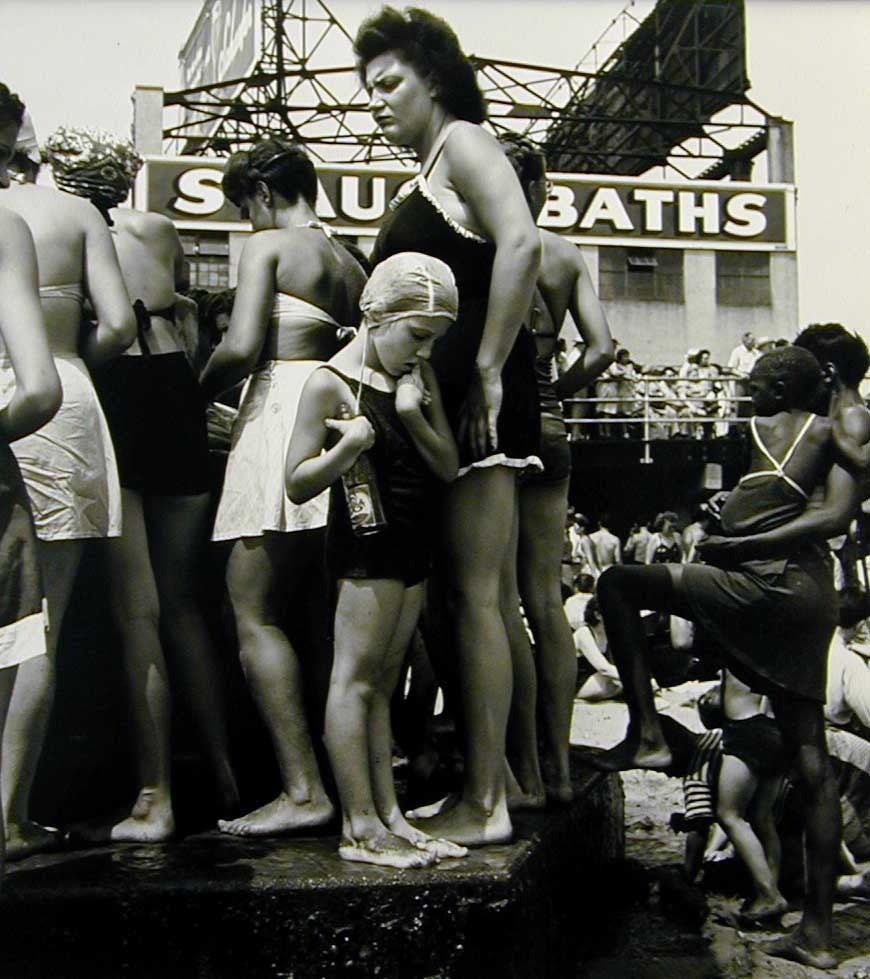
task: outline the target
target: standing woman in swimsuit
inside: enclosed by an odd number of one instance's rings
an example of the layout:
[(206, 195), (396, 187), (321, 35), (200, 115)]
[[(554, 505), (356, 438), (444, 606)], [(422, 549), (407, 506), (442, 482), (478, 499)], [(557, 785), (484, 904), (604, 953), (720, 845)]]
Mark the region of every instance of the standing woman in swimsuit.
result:
[[(567, 516), (571, 454), (561, 401), (592, 382), (613, 361), (614, 347), (609, 328), (581, 253), (576, 246), (555, 233), (541, 230), (542, 258), (530, 324), (536, 347), (536, 365), (542, 429), (540, 457), (545, 467), (541, 473), (531, 473), (520, 482), (517, 559), (509, 562), (506, 619), (513, 624), (512, 646), (516, 687), (511, 722), (514, 753), (508, 752), (514, 774), (526, 796), (546, 793), (551, 800), (568, 801), (573, 797), (568, 757), (577, 667), (575, 645), (562, 601), (560, 577), (563, 531)], [(538, 147), (519, 137), (502, 137), (501, 141), (521, 183), (531, 213), (536, 220), (547, 200), (546, 160)], [(556, 383), (555, 360), (558, 336), (568, 313), (584, 342), (579, 357)], [(543, 776), (537, 769), (538, 741), (535, 689), (540, 687), (540, 718)], [(520, 616), (518, 590), (534, 639), (536, 658), (532, 661), (527, 635)]]
[(119, 635), (132, 714), (139, 787), (130, 815), (113, 825), (98, 827), (96, 836), (117, 841), (160, 842), (175, 832), (171, 789), (170, 694), (160, 627), (175, 653), (174, 661), (187, 692), (193, 721), (216, 781), (219, 812), (235, 812), (239, 798), (229, 760), (225, 712), (216, 678), (216, 658), (196, 593), (199, 564), (207, 538), (209, 474), (205, 414), (197, 383), (175, 328), (175, 292), (187, 286), (183, 251), (175, 228), (166, 217), (117, 207), (127, 196), (141, 161), (129, 141), (103, 131), (60, 128), (46, 140), (46, 151), (58, 185), (91, 200), (108, 223), (136, 320), (137, 340), (119, 357), (95, 371), (95, 381), (110, 429), (117, 456), (122, 498), (123, 534), (107, 548), (110, 609)]
[(444, 581), (451, 609), (461, 690), (466, 743), (465, 779), (461, 795), (451, 800), (425, 827), (426, 831), (465, 845), (501, 841), (511, 836), (504, 781), (505, 736), (512, 689), (512, 670), (506, 626), (500, 608), (500, 571), (508, 555), (517, 499), (516, 476), (530, 466), (536, 466), (540, 424), (534, 368), (534, 341), (521, 326), (530, 308), (541, 251), (540, 239), (515, 174), (495, 138), (480, 126), (487, 113), (471, 67), (449, 25), (428, 12), (411, 8), (401, 12), (387, 6), (361, 26), (354, 43), (359, 70), (370, 97), (369, 109), (388, 141), (414, 150), (422, 172), (396, 196), (373, 253), (374, 263), (400, 251), (417, 251), (433, 255), (452, 267), (459, 293), (459, 317), (433, 348), (431, 359), (460, 452), (460, 477), (450, 488), (444, 515)]
[[(112, 442), (88, 369), (119, 355), (135, 337), (135, 321), (109, 231), (98, 211), (86, 201), (53, 188), (31, 184), (14, 184), (0, 191), (0, 205), (18, 213), (28, 225), (36, 246), (41, 303), (49, 345), (63, 388), (63, 401), (54, 418), (37, 432), (13, 444), (33, 509), (49, 616), (47, 656), (35, 658), (19, 668), (4, 737), (3, 801), (6, 817), (7, 857), (23, 857), (58, 842), (55, 834), (31, 821), (27, 805), (53, 701), (57, 642), (86, 540), (118, 536), (121, 530), (120, 491)], [(82, 314), (85, 297), (93, 308), (96, 324), (84, 324)], [(5, 104), (9, 91), (0, 85), (0, 104)], [(10, 375), (4, 375), (3, 386), (10, 384)]]
[[(33, 520), (23, 479), (9, 443), (29, 434), (50, 420), (63, 397), (60, 382), (46, 341), (37, 287), (38, 278), (35, 249), (26, 225), (20, 217), (0, 208), (0, 338), (2, 342), (1, 369), (14, 375), (14, 391), (8, 404), (0, 412), (0, 574), (4, 586), (0, 598), (0, 735), (4, 728), (18, 668), (35, 658), (45, 659), (46, 643), (42, 585)], [(5, 167), (9, 150), (14, 144), (14, 137), (10, 138), (12, 126), (0, 123), (0, 188), (9, 185)], [(0, 881), (4, 871), (5, 837), (0, 809)]]
[[(324, 791), (306, 720), (299, 660), (283, 627), (289, 601), (313, 585), (325, 592), (323, 561), (328, 492), (298, 506), (290, 502), (284, 490), (284, 461), (303, 385), (313, 371), (337, 351), (337, 329), (358, 323), (358, 300), (366, 277), (361, 267), (316, 218), (317, 174), (302, 147), (272, 138), (231, 156), (224, 174), (224, 192), (250, 220), (255, 233), (246, 241), (239, 265), (237, 289), (229, 329), (204, 369), (200, 383), (209, 399), (250, 375), (234, 428), (222, 495), (215, 522), (214, 539), (233, 541), (227, 568), (227, 584), (236, 622), (242, 666), (255, 701), (269, 731), (279, 766), (281, 790), (277, 798), (241, 818), (219, 824), (223, 831), (240, 835), (268, 835), (328, 822), (335, 809)], [(309, 612), (309, 632), (322, 660), (329, 618), (311, 623), (311, 604), (297, 602)]]

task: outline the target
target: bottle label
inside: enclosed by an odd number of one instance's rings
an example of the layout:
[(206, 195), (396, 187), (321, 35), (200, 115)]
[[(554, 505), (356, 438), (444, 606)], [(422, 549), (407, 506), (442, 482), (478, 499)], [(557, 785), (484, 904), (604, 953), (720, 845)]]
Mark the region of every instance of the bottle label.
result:
[(350, 520), (352, 528), (357, 531), (367, 528), (376, 528), (378, 524), (369, 483), (360, 483), (353, 486), (346, 487), (346, 496)]

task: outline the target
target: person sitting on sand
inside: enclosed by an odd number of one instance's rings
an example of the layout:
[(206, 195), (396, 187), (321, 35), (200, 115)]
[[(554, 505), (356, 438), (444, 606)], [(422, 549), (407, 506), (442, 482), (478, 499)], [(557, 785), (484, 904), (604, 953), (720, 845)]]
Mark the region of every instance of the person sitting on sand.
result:
[[(286, 486), (291, 500), (298, 505), (331, 486), (326, 561), (339, 583), (334, 634), (334, 659), (326, 710), (325, 741), (340, 797), (343, 819), (339, 856), (346, 860), (403, 868), (425, 866), (443, 857), (464, 856), (466, 848), (428, 836), (409, 825), (398, 806), (391, 768), (390, 699), (419, 616), (433, 545), (433, 515), (440, 486), (454, 480), (459, 465), (457, 448), (444, 411), (436, 377), (427, 359), (433, 344), (457, 318), (458, 298), (452, 272), (440, 259), (407, 251), (390, 257), (378, 265), (361, 293), (362, 327), (354, 339), (306, 381), (286, 460)], [(366, 453), (387, 520), (383, 527), (356, 526), (362, 510), (352, 506), (353, 497), (343, 492), (342, 480)]]
[[(812, 414), (822, 379), (819, 364), (798, 347), (779, 348), (759, 359), (749, 380), (755, 414), (751, 424), (753, 443), (749, 470), (722, 506), (721, 523), (729, 537), (712, 536), (700, 544), (702, 555), (729, 567), (689, 564), (609, 568), (600, 578), (598, 592), (611, 650), (622, 680), (630, 717), (626, 740), (593, 761), (606, 770), (667, 767), (672, 760), (655, 709), (646, 658), (646, 640), (640, 619), (640, 609), (652, 609), (692, 619), (705, 627), (721, 647), (727, 667), (757, 692), (769, 695), (774, 716), (806, 790), (806, 823), (808, 884), (804, 915), (796, 933), (783, 939), (771, 952), (824, 968), (835, 963), (829, 951), (832, 907), (840, 822), (838, 798), (825, 747), (823, 712), (826, 653), (837, 618), (830, 565), (821, 543), (848, 525), (858, 501), (858, 482), (836, 462), (830, 420)], [(809, 496), (819, 485), (825, 485), (824, 499), (808, 507)]]

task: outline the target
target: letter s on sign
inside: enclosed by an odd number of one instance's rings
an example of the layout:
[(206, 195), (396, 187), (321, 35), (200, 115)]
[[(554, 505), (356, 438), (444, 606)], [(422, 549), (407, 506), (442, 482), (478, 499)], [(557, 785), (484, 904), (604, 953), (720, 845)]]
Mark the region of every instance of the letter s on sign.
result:
[(761, 194), (747, 192), (734, 195), (727, 200), (725, 210), (729, 220), (724, 225), (723, 231), (727, 234), (743, 238), (753, 237), (759, 235), (765, 231), (767, 226), (767, 219), (764, 209), (767, 200), (765, 196)]
[(222, 174), (220, 170), (209, 167), (197, 167), (181, 173), (175, 182), (178, 195), (169, 202), (169, 206), (173, 211), (190, 216), (204, 217), (218, 212), (224, 204), (224, 197), (221, 184)]

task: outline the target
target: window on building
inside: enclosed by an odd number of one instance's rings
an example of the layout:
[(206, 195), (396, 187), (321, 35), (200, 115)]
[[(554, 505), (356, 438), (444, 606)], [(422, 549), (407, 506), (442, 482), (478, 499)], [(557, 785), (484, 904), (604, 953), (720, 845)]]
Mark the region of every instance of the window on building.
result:
[(602, 245), (599, 249), (599, 297), (603, 300), (617, 300), (682, 303), (684, 299), (683, 270), (683, 251), (679, 249), (628, 248)]
[(186, 260), (188, 264), (191, 287), (213, 290), (225, 289), (229, 287), (229, 243), (226, 235), (192, 234), (182, 234), (181, 238)]
[(770, 256), (769, 252), (745, 251), (718, 251), (716, 255), (716, 300), (718, 305), (744, 307), (771, 305), (770, 268)]

